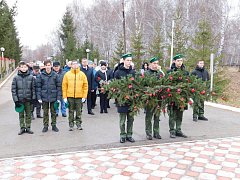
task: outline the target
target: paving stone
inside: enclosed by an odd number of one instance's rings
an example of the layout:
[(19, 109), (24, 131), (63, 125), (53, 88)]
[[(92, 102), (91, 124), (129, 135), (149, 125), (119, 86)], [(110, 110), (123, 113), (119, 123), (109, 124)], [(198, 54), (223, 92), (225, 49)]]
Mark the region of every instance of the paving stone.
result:
[(118, 148), (106, 150), (94, 150), (83, 152), (75, 152), (64, 154), (57, 154), (28, 157), (12, 158), (4, 159), (0, 160), (0, 179), (15, 179), (13, 180), (24, 179), (30, 180), (41, 179), (51, 180), (58, 179), (94, 179), (92, 180), (109, 179), (125, 180), (134, 179), (139, 180), (144, 179), (148, 179), (152, 180), (157, 179), (167, 180), (174, 179), (188, 180), (197, 179), (240, 179), (240, 137), (233, 137), (227, 138), (204, 140), (189, 142), (182, 142), (143, 146), (128, 148)]

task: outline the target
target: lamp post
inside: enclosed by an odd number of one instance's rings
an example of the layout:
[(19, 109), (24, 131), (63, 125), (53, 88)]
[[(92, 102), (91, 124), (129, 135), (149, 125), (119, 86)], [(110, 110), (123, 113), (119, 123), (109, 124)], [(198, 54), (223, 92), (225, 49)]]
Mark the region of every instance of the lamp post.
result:
[(170, 66), (171, 68), (173, 57), (173, 45), (174, 41), (173, 43), (174, 39), (174, 20), (172, 20), (172, 31), (171, 44), (171, 53)]
[(89, 55), (90, 49), (86, 49), (87, 56), (87, 60), (89, 60)]
[(2, 62), (4, 58), (4, 54), (5, 48), (3, 47), (0, 48), (1, 52), (1, 58), (2, 58), (0, 62), (0, 77), (2, 80)]

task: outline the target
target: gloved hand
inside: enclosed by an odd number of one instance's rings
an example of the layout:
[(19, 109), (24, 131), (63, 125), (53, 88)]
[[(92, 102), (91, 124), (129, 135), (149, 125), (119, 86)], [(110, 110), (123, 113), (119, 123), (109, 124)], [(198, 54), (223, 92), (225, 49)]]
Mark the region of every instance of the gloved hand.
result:
[(56, 102), (60, 104), (62, 102), (60, 100), (56, 100), (58, 101)]
[(42, 104), (42, 100), (40, 99), (37, 101), (41, 104)]
[(36, 103), (36, 99), (33, 99), (29, 102), (32, 104)]
[(194, 102), (192, 98), (189, 99), (193, 104)]
[(85, 103), (86, 99), (84, 98), (82, 98), (82, 103)]
[(65, 98), (63, 99), (64, 103), (67, 103), (67, 98)]
[(20, 101), (16, 101), (15, 104), (16, 107), (20, 107), (21, 106), (21, 102)]

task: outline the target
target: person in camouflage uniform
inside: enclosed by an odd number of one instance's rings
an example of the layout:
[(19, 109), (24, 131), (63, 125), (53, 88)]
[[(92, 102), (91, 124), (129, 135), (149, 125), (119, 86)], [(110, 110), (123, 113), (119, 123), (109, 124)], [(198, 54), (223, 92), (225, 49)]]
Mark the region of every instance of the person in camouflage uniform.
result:
[[(132, 138), (133, 130), (132, 132), (133, 126), (134, 118), (130, 113), (129, 109), (129, 105), (121, 105), (121, 106), (117, 104), (117, 109), (119, 114), (120, 120), (120, 143), (124, 143), (127, 141), (134, 143), (136, 141)], [(125, 54), (121, 57), (123, 58), (123, 63), (118, 64), (118, 68), (114, 74), (114, 78), (119, 79), (120, 79), (129, 75), (135, 76), (135, 71), (133, 70), (131, 65), (132, 61), (132, 54), (128, 53), (129, 54)], [(125, 124), (127, 118), (127, 131), (126, 133), (126, 128)]]
[(13, 78), (11, 89), (12, 93), (12, 97), (16, 108), (20, 108), (23, 104), (24, 108), (23, 111), (19, 112), (20, 132), (17, 134), (20, 135), (24, 133), (33, 134), (33, 131), (31, 131), (31, 103), (36, 99), (35, 86), (35, 79), (30, 73), (27, 65), (25, 62), (21, 61), (19, 64), (18, 68), (19, 68), (17, 75)]
[[(160, 112), (156, 111), (156, 109), (151, 109), (150, 107), (146, 106), (145, 111), (146, 109), (145, 123), (145, 127), (146, 137), (148, 140), (152, 140), (152, 137), (156, 138), (157, 139), (161, 139), (161, 137), (159, 133), (160, 129), (159, 131)], [(149, 68), (148, 70), (143, 73), (148, 73), (153, 76), (157, 76), (158, 78), (163, 77), (163, 75), (159, 70), (158, 68), (159, 64), (159, 59), (156, 57), (154, 57), (150, 59), (150, 64), (148, 68)], [(152, 117), (153, 119), (153, 126), (152, 123)], [(152, 136), (152, 131), (153, 131), (153, 135)], [(157, 108), (156, 106), (155, 108)]]
[[(178, 107), (175, 104), (174, 106), (174, 101), (172, 105), (168, 105), (169, 123), (170, 133), (170, 137), (172, 138), (176, 138), (176, 136), (181, 137), (187, 138), (187, 136), (182, 132), (181, 128), (183, 115), (183, 111)], [(173, 58), (175, 62), (172, 64), (171, 69), (167, 72), (170, 73), (171, 73), (175, 71), (183, 71), (185, 76), (187, 76), (190, 74), (185, 70), (185, 66), (183, 64), (183, 57), (185, 57), (181, 54), (178, 54)], [(187, 109), (187, 107), (184, 108)]]

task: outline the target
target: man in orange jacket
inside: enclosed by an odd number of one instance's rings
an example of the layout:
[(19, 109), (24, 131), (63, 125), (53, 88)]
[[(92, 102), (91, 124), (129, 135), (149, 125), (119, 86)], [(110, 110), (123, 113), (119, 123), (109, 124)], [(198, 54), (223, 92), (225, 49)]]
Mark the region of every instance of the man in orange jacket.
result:
[[(86, 75), (82, 72), (80, 70), (78, 62), (75, 60), (73, 61), (72, 62), (72, 67), (70, 71), (65, 74), (63, 79), (62, 86), (62, 94), (64, 102), (69, 104), (69, 118), (68, 116), (69, 122), (69, 127), (70, 127), (69, 131), (73, 131), (74, 124), (74, 120), (75, 121), (77, 128), (77, 129), (82, 130), (82, 125), (81, 127), (82, 122), (81, 117), (82, 103), (82, 99), (83, 99), (87, 98), (88, 88), (88, 83)], [(76, 116), (74, 119), (74, 111), (76, 111)]]

